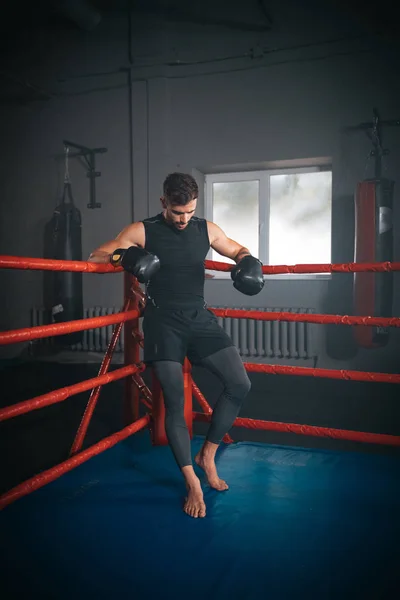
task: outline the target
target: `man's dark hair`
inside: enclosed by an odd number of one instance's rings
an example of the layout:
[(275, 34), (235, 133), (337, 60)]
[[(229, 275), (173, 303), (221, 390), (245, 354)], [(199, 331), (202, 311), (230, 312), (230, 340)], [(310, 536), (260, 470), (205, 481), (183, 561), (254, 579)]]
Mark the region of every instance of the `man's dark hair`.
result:
[(165, 180), (163, 186), (164, 199), (171, 205), (179, 205), (183, 206), (187, 204), (198, 197), (198, 186), (196, 181), (190, 174), (179, 173), (175, 172), (168, 175)]

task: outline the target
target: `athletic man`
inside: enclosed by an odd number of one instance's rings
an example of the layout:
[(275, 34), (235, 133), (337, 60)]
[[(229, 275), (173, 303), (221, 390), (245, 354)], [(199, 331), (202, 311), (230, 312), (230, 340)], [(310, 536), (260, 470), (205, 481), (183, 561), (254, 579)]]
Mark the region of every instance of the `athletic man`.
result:
[(226, 236), (216, 224), (194, 216), (198, 195), (198, 186), (193, 177), (187, 174), (171, 173), (164, 181), (161, 202), (163, 210), (156, 216), (127, 226), (115, 239), (97, 248), (90, 256), (89, 261), (120, 265), (146, 285), (147, 301), (143, 322), (144, 344), (144, 362), (153, 368), (162, 388), (166, 408), (165, 429), (172, 452), (185, 480), (188, 494), (184, 505), (185, 512), (192, 517), (205, 517), (206, 511), (201, 485), (192, 465), (190, 438), (184, 417), (184, 394), (182, 366), (186, 355), (192, 364), (199, 364), (213, 372), (223, 383), (223, 391), (215, 405), (209, 430), (202, 448), (195, 458), (197, 465), (203, 469), (210, 486), (220, 492), (228, 489), (226, 482), (219, 478), (215, 463), (216, 451), (223, 437), (232, 426), (250, 389), (250, 382), (239, 354), (229, 337), (219, 325), (215, 316), (207, 309), (204, 299), (205, 259), (210, 247), (236, 262), (231, 273), (234, 287), (244, 294), (253, 295), (261, 291), (264, 285), (261, 262), (244, 247)]

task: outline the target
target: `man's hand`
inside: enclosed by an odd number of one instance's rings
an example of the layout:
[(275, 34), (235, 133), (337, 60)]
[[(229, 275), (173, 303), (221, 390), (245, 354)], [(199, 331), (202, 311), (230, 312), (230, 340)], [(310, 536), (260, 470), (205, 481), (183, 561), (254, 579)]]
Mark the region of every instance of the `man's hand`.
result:
[(140, 283), (147, 283), (160, 268), (160, 261), (158, 257), (142, 248), (136, 246), (132, 246), (127, 249), (119, 248), (112, 253), (110, 262), (115, 266), (121, 265), (125, 270), (135, 276)]
[(264, 281), (262, 271), (262, 263), (256, 258), (248, 254), (239, 261), (231, 271), (231, 277), (234, 283), (233, 284), (235, 288), (242, 293), (251, 296), (258, 294), (264, 288)]

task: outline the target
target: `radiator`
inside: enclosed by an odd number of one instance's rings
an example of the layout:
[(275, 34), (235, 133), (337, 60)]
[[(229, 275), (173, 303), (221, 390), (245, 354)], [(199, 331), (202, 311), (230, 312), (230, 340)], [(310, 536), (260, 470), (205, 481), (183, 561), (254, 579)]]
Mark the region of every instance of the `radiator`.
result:
[[(299, 360), (315, 359), (317, 355), (313, 333), (313, 324), (298, 322), (270, 321), (260, 321), (218, 317), (219, 323), (231, 338), (243, 358), (301, 359)], [(71, 350), (79, 352), (105, 352), (111, 339), (113, 329), (115, 325), (108, 326), (83, 332), (83, 343), (71, 346)], [(91, 307), (84, 310), (85, 318), (114, 314), (120, 311), (120, 307)], [(43, 325), (50, 322), (46, 312), (43, 308), (32, 308), (31, 313), (31, 326)], [(316, 311), (311, 308), (251, 308), (247, 310), (260, 310), (270, 312), (287, 312), (312, 314)], [(53, 338), (46, 338), (32, 343), (32, 347), (52, 346)], [(115, 352), (119, 353), (123, 352), (123, 331), (117, 343)], [(215, 308), (235, 308), (226, 306), (215, 306)]]
[[(313, 324), (300, 322), (270, 321), (259, 321), (247, 319), (239, 319), (218, 317), (218, 321), (221, 326), (231, 338), (233, 342), (238, 349), (242, 357), (289, 359), (313, 359), (317, 357), (313, 333)], [(316, 313), (313, 308), (297, 308), (291, 307), (287, 308), (250, 308), (245, 309), (266, 312), (287, 312), (309, 314)], [(222, 309), (235, 307), (221, 306), (214, 306)], [(244, 307), (237, 307), (239, 310)]]

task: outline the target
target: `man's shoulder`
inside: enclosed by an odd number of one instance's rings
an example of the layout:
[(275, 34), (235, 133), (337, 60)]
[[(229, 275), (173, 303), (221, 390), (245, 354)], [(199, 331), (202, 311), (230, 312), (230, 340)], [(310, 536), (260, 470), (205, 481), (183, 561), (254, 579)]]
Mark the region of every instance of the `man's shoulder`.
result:
[(163, 219), (162, 220), (162, 215), (161, 213), (157, 215), (152, 217), (148, 217), (142, 220), (142, 223), (147, 225), (148, 224), (150, 225), (155, 224), (162, 223)]
[(193, 216), (190, 221), (192, 224), (198, 227), (203, 228), (207, 227), (208, 222), (207, 221), (206, 219), (201, 217), (195, 216)]
[(219, 229), (219, 226), (214, 223), (214, 222), (207, 220), (205, 220), (208, 228), (210, 230), (214, 230)]

